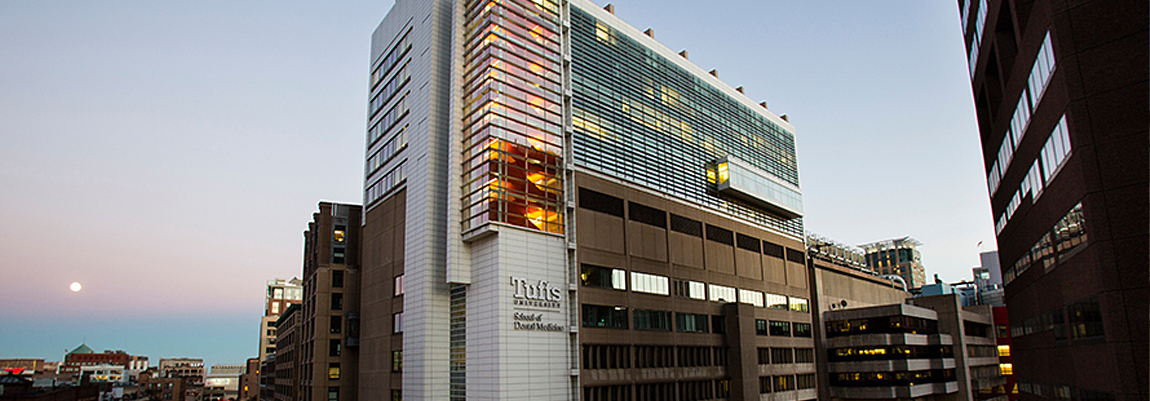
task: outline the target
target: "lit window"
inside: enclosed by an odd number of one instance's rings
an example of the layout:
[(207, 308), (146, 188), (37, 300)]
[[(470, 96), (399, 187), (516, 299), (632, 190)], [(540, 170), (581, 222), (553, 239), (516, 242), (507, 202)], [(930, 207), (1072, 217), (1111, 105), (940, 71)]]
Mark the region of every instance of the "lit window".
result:
[(394, 278), (394, 291), (393, 296), (398, 296), (403, 295), (405, 290), (404, 287), (404, 275), (400, 274)]
[(403, 367), (403, 350), (392, 351), (392, 372), (401, 372)]
[(736, 302), (737, 298), (737, 292), (735, 288), (713, 284), (709, 284), (710, 301), (725, 302)]
[(1002, 375), (1013, 375), (1012, 363), (1000, 363), (999, 366)]
[(669, 295), (669, 289), (668, 285), (669, 281), (667, 277), (642, 273), (636, 272), (631, 272), (631, 279), (632, 291), (646, 293), (665, 295)]
[(332, 380), (336, 380), (340, 379), (340, 373), (341, 369), (339, 363), (329, 363), (328, 377)]
[(1006, 344), (1008, 345), (998, 345), (997, 347), (998, 351), (998, 355), (1001, 357), (1007, 357), (1011, 356), (1010, 347), (1010, 345)]
[(339, 243), (341, 243), (345, 241), (345, 231), (342, 229), (336, 229), (334, 232), (334, 240)]

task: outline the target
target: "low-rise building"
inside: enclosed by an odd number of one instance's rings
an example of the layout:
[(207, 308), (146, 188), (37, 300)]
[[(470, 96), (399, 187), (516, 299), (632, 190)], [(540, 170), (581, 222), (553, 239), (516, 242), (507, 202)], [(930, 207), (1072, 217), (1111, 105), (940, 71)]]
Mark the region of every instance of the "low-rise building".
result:
[(159, 377), (157, 370), (151, 369), (139, 374), (137, 379), (139, 387), (138, 392), (141, 399), (152, 401), (184, 401), (187, 390), (187, 384), (186, 379), (178, 377)]
[[(825, 343), (830, 399), (837, 400), (914, 399), (921, 400), (973, 400), (976, 394), (986, 394), (984, 390), (1005, 384), (1005, 380), (999, 372), (997, 347), (994, 339), (993, 318), (989, 306), (963, 307), (957, 294), (915, 298), (905, 303), (835, 310), (825, 313)], [(979, 395), (979, 399), (1006, 400), (1006, 396), (986, 398)]]
[(176, 377), (186, 379), (188, 386), (204, 386), (204, 373), (203, 359), (199, 358), (190, 358), (183, 357), (179, 358), (161, 358), (158, 366), (161, 377)]

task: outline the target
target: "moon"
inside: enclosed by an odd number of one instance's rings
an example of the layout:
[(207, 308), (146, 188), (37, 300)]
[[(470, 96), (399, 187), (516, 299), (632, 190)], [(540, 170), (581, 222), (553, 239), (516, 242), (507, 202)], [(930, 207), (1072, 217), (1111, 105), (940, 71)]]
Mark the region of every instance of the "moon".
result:
[(78, 282), (74, 282), (70, 284), (69, 289), (73, 292), (78, 292), (82, 289), (82, 285)]

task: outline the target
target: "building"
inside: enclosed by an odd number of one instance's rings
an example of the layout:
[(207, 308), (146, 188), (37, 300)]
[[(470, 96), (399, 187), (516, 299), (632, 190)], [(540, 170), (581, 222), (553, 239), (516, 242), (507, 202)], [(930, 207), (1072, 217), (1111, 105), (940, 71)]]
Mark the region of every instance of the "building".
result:
[(977, 267), (973, 269), (974, 282), (978, 290), (978, 300), (977, 304), (997, 306), (1005, 306), (1004, 299), (1004, 290), (998, 256), (998, 251), (980, 252), (981, 266)]
[(1013, 369), (1023, 399), (1085, 399), (1144, 400), (1148, 398), (1148, 285), (1148, 181), (1146, 170), (1148, 131), (1147, 2), (1130, 1), (1045, 2), (1041, 1), (959, 0), (958, 7), (969, 57), (970, 75), (1007, 304), (1011, 322)]
[(357, 390), (359, 306), (360, 273), (359, 269), (362, 209), (359, 205), (354, 205), (320, 202), (304, 235), (305, 239), (303, 271), (303, 299), (296, 318), (293, 343), (298, 343), (296, 358), (281, 361), (277, 356), (277, 374), (286, 373), (278, 369), (285, 363), (293, 363), (299, 386), (298, 401), (356, 401)]
[(131, 355), (127, 368), (127, 372), (132, 382), (136, 381), (139, 374), (149, 369), (149, 358), (146, 356)]
[(260, 362), (259, 358), (249, 358), (246, 362), (244, 372), (240, 379), (239, 400), (248, 401), (255, 401), (259, 399), (260, 393)]
[(64, 374), (71, 375), (78, 378), (81, 368), (85, 366), (92, 366), (108, 364), (123, 367), (128, 367), (133, 357), (121, 350), (112, 351), (108, 349), (101, 353), (97, 353), (85, 344), (82, 344), (66, 354), (63, 362), (59, 367), (59, 373)]
[(82, 378), (86, 378), (92, 383), (103, 383), (125, 385), (129, 383), (131, 377), (126, 366), (103, 363), (105, 364), (88, 365), (80, 367), (80, 373)]
[(301, 330), (300, 325), (300, 305), (293, 305), (288, 307), (279, 318), (276, 323), (279, 345), (273, 358), (269, 359), (261, 383), (261, 401), (300, 401), (299, 394), (300, 367), (299, 363)]
[(29, 377), (38, 373), (42, 373), (45, 369), (45, 360), (37, 358), (6, 358), (0, 360), (0, 374), (6, 374), (21, 375)]
[(198, 358), (161, 358), (159, 362), (158, 369), (161, 377), (174, 378), (181, 378), (186, 380), (186, 384), (190, 387), (199, 387), (204, 385), (204, 381), (205, 373), (202, 359)]
[(585, 0), (429, 1), (398, 0), (373, 34), (365, 173), (359, 397), (363, 399), (683, 399), (735, 399), (816, 399), (814, 347), (794, 133), (791, 123), (687, 59), (687, 53), (674, 51), (616, 17), (612, 12)]
[(880, 276), (868, 268), (865, 261), (865, 254), (861, 249), (808, 233), (807, 238), (808, 271), (811, 275), (812, 288), (811, 307), (814, 314), (815, 358), (818, 373), (818, 400), (831, 400), (830, 372), (828, 361), (826, 322), (827, 312), (851, 308), (904, 303), (911, 295), (900, 283)]
[(918, 241), (909, 237), (891, 239), (860, 245), (865, 250), (867, 266), (882, 275), (892, 275), (900, 277), (904, 280), (909, 289), (919, 288), (926, 284), (926, 273), (921, 261), (921, 255), (917, 247), (923, 245)]
[(291, 305), (300, 303), (302, 299), (302, 281), (296, 277), (289, 280), (276, 278), (267, 282), (265, 301), (265, 315), (261, 318), (260, 335), (260, 347), (258, 359), (262, 362), (266, 360), (267, 356), (275, 352), (276, 346), (276, 328), (274, 324), (280, 314)]
[(982, 396), (993, 397), (1006, 395), (1010, 401), (1014, 401), (1019, 399), (1019, 395), (1017, 381), (1013, 373), (1013, 360), (1007, 308), (1004, 306), (993, 306), (996, 342), (998, 351), (1000, 372), (1006, 380), (1005, 385), (994, 388), (988, 393), (983, 393)]
[(184, 401), (187, 390), (187, 380), (177, 377), (161, 377), (157, 376), (159, 372), (155, 369), (150, 369), (138, 375), (138, 393), (142, 399), (150, 401)]
[(1006, 400), (1006, 396), (995, 398), (980, 396), (983, 392), (1006, 383), (999, 373), (997, 348), (993, 335), (993, 319), (989, 307), (962, 307), (955, 293), (937, 296), (913, 298), (910, 304), (894, 304), (832, 310), (824, 314), (826, 355), (830, 400), (914, 399), (919, 400)]
[(7, 401), (94, 401), (100, 400), (100, 387), (95, 385), (84, 385), (49, 387), (42, 387), (34, 386), (32, 380), (17, 374), (1, 374), (0, 379), (0, 400)]
[(206, 401), (237, 401), (239, 396), (241, 378), (244, 373), (245, 365), (213, 365), (205, 377), (201, 400)]

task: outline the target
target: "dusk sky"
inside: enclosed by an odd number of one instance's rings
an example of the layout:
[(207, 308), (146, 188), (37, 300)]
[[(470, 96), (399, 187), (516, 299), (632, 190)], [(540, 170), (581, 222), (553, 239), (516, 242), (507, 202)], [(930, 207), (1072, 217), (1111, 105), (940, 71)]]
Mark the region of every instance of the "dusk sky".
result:
[[(119, 349), (157, 361), (162, 357), (204, 357), (206, 364), (238, 363), (257, 355), (259, 326), (266, 280), (300, 276), (304, 231), (319, 200), (361, 203), (370, 34), (391, 6), (391, 1), (290, 2), (0, 1), (0, 270), (0, 358), (33, 357), (56, 361), (83, 341), (96, 350)], [(712, 1), (614, 1), (616, 14), (640, 30), (654, 28), (657, 40), (675, 50), (688, 49), (692, 61), (706, 70), (719, 69), (721, 79), (790, 118), (796, 131), (806, 230), (852, 245), (909, 235), (919, 240), (928, 279), (936, 273), (949, 282), (968, 279), (981, 251), (996, 249), (957, 6), (953, 1), (850, 2)], [(84, 284), (77, 294), (67, 288), (74, 281)]]

